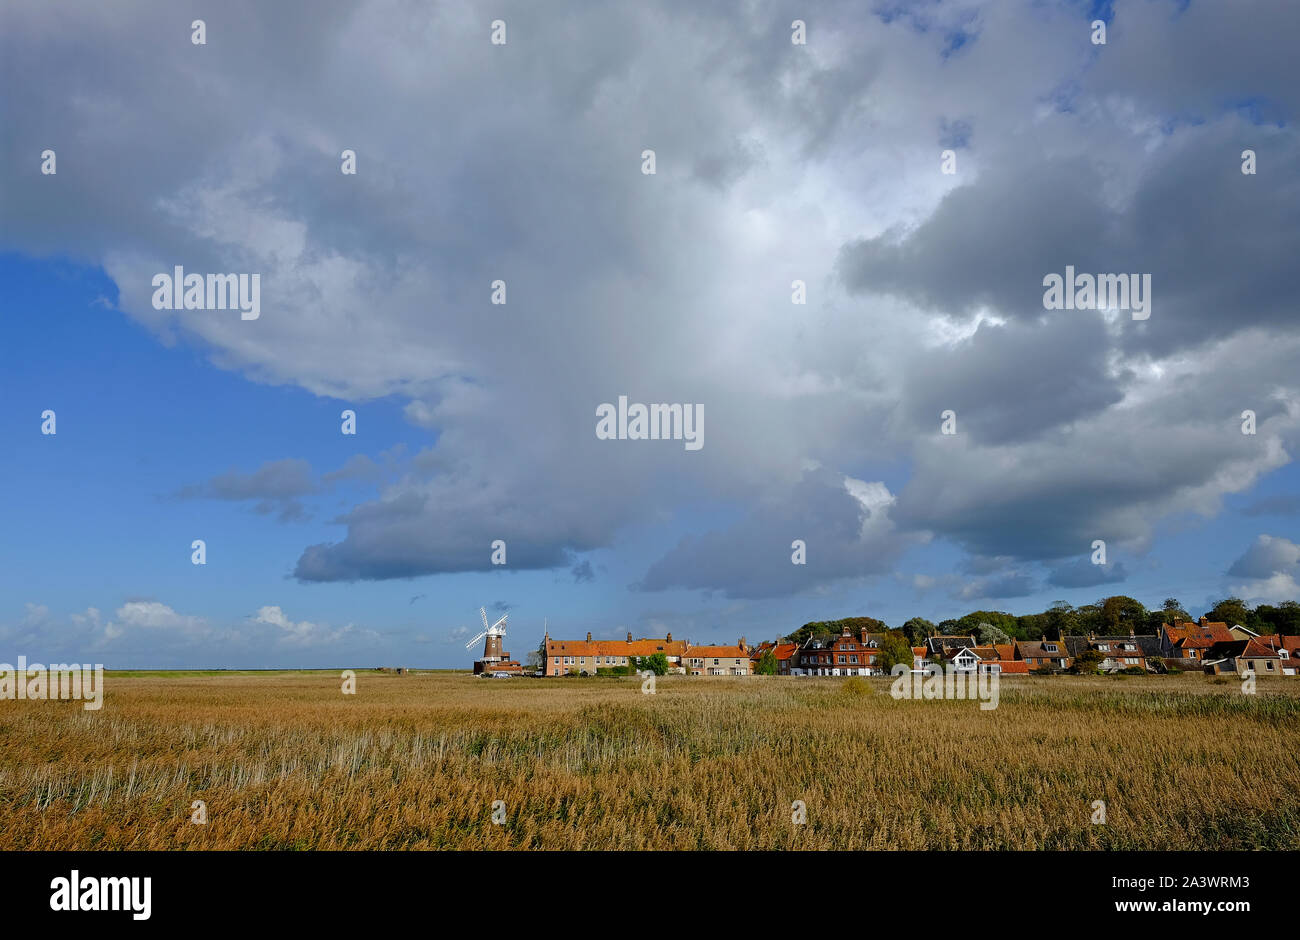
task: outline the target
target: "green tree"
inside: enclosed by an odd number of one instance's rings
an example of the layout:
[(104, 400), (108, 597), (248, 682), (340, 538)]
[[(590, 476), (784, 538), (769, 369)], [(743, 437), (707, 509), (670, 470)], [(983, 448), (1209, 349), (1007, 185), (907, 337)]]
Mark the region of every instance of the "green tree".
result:
[(889, 630), (881, 640), (876, 658), (876, 667), (886, 673), (890, 672), (896, 664), (902, 663), (911, 668), (913, 661), (912, 646), (904, 632), (900, 630)]
[(1177, 621), (1182, 622), (1191, 621), (1191, 614), (1184, 608), (1176, 598), (1170, 597), (1164, 600), (1161, 610), (1162, 616), (1169, 618), (1162, 622), (1172, 624)]
[(650, 670), (655, 676), (663, 676), (668, 672), (669, 664), (666, 655), (661, 652), (656, 652), (648, 656), (636, 658), (636, 664), (638, 671)]
[(760, 656), (755, 667), (755, 673), (762, 675), (774, 675), (778, 672), (777, 665), (777, 661), (771, 648), (765, 650)]
[(1074, 674), (1094, 675), (1100, 672), (1100, 666), (1105, 657), (1099, 650), (1086, 650), (1073, 658), (1070, 670)]
[(977, 626), (975, 634), (979, 642), (983, 645), (1006, 644), (1011, 642), (1011, 637), (999, 627), (984, 621)]
[(1045, 614), (1046, 626), (1042, 636), (1053, 638), (1079, 633), (1079, 617), (1074, 607), (1065, 601), (1055, 601)]
[(938, 630), (933, 622), (921, 617), (913, 617), (904, 623), (901, 629), (911, 643), (918, 646), (923, 644), (926, 638), (935, 634)]
[(1229, 626), (1236, 625), (1249, 626), (1252, 620), (1250, 609), (1242, 599), (1234, 597), (1229, 597), (1218, 601), (1206, 615), (1208, 620), (1214, 622), (1226, 622)]
[(1145, 625), (1147, 614), (1145, 606), (1134, 598), (1123, 595), (1116, 595), (1102, 599), (1099, 604), (1101, 621), (1106, 633), (1114, 635)]
[(1018, 629), (1017, 618), (1008, 612), (979, 610), (966, 614), (957, 621), (958, 626), (953, 632), (960, 635), (978, 635), (980, 624), (986, 624), (998, 628), (1008, 637)]
[(1300, 634), (1300, 603), (1289, 599), (1276, 606), (1260, 604), (1253, 612), (1260, 624), (1259, 632), (1271, 634), (1292, 635)]
[(1107, 629), (1100, 604), (1082, 605), (1074, 610), (1074, 622), (1069, 634), (1080, 635), (1106, 633)]

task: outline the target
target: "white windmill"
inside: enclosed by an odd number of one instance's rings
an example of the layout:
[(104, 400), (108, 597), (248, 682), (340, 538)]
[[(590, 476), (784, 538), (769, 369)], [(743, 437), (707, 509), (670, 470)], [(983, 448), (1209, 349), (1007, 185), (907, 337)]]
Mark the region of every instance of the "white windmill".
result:
[(475, 667), (475, 672), (488, 671), (496, 664), (508, 659), (508, 655), (504, 652), (502, 640), (505, 634), (505, 626), (509, 615), (504, 615), (495, 623), (489, 625), (485, 609), (481, 607), (480, 612), (484, 628), (482, 632), (469, 641), (466, 645), (467, 650), (481, 639), (485, 639), (484, 651), (480, 661)]

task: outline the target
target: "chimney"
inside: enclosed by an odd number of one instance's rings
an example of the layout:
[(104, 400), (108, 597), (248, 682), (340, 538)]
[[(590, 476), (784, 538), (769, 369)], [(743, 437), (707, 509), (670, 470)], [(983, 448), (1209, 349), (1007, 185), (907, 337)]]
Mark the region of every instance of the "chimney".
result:
[(867, 637), (868, 632), (865, 626), (860, 629), (860, 642), (864, 645), (868, 642)]
[(629, 632), (627, 632), (627, 642), (632, 642), (633, 636), (632, 638), (632, 634), (629, 630)]
[(666, 642), (672, 642), (672, 635), (670, 631), (666, 636)]
[(592, 642), (592, 633), (588, 630), (586, 638), (587, 642)]
[(1199, 618), (1198, 624), (1203, 627), (1208, 624), (1208, 619), (1205, 615)]
[(745, 651), (746, 647), (745, 639), (742, 635), (738, 641), (738, 646), (742, 652)]

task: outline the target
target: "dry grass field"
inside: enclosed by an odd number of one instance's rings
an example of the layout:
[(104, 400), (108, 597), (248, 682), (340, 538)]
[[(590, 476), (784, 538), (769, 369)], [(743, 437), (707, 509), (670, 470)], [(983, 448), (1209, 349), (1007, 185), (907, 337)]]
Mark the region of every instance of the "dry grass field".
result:
[[(1300, 681), (1261, 680), (1257, 696), (1200, 675), (1125, 678), (1019, 677), (1003, 680), (1000, 707), (983, 713), (974, 702), (894, 701), (887, 680), (660, 678), (656, 696), (641, 695), (639, 679), (481, 680), (458, 674), (384, 675), (361, 671), (356, 696), (342, 696), (338, 674), (109, 676), (103, 709), (93, 713), (72, 702), (0, 702), (0, 849), (1133, 849), (1300, 848)], [(206, 800), (208, 824), (191, 824), (191, 802)], [(1106, 800), (1107, 824), (1091, 824), (1092, 802)], [(807, 824), (791, 824), (793, 801), (806, 804)], [(491, 823), (494, 800), (506, 802), (506, 824)]]

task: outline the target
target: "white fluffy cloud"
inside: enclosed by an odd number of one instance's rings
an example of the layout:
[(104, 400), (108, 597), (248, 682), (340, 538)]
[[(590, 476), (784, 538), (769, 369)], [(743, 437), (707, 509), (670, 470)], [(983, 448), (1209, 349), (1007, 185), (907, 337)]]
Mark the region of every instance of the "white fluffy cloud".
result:
[[(1300, 147), (1294, 126), (1256, 123), (1224, 104), (1277, 90), (1269, 106), (1294, 119), (1296, 72), (1267, 55), (1297, 23), (1294, 4), (1265, 5), (1246, 17), (1226, 5), (1151, 3), (1119, 12), (1101, 62), (1077, 5), (1023, 1), (880, 9), (849, 2), (820, 6), (805, 48), (789, 44), (789, 10), (773, 1), (724, 12), (673, 3), (607, 6), (503, 2), (511, 42), (494, 49), (476, 5), (312, 4), (309, 12), (233, 3), (209, 23), (209, 46), (197, 53), (162, 4), (77, 9), (96, 39), (71, 42), (54, 5), (24, 5), (9, 18), (0, 51), (16, 74), (42, 75), (10, 96), (5, 165), (30, 168), (33, 142), (55, 138), (70, 114), (82, 131), (60, 154), (60, 200), (9, 177), (5, 246), (31, 252), (59, 250), (103, 266), (119, 287), (121, 309), (168, 340), (182, 334), (246, 377), (359, 401), (397, 395), (410, 421), (440, 435), (373, 499), (344, 513), (341, 539), (304, 548), (295, 572), (304, 581), (398, 578), (488, 568), (487, 543), (506, 537), (515, 568), (572, 567), (631, 527), (657, 523), (696, 503), (735, 507), (744, 522), (681, 543), (648, 568), (642, 588), (694, 587), (739, 596), (804, 590), (885, 570), (908, 546), (943, 537), (971, 552), (1051, 564), (1084, 553), (1094, 537), (1141, 549), (1160, 520), (1188, 511), (1213, 516), (1224, 498), (1288, 463), (1300, 426), (1294, 265)], [(1157, 273), (1152, 320), (1143, 325), (1092, 315), (1044, 317), (1040, 277), (1069, 263)], [(640, 401), (702, 402), (708, 419), (703, 451), (594, 439), (594, 408), (623, 394)], [(192, 270), (262, 272), (261, 319), (152, 309), (150, 277), (180, 262)], [(338, 633), (267, 607), (254, 619), (297, 643)], [(1259, 147), (1267, 171), (1249, 180), (1235, 171), (1243, 139)], [(790, 571), (790, 538), (805, 537), (818, 564)], [(968, 588), (1016, 595), (1027, 584), (1005, 573)], [(169, 614), (135, 607), (112, 628), (142, 627)], [(1245, 406), (1259, 410), (1260, 434), (1244, 439), (1233, 423)], [(890, 500), (871, 507), (836, 483), (847, 478)], [(907, 478), (889, 486), (862, 466), (906, 465)], [(941, 408), (958, 412), (959, 436), (937, 435)], [(958, 175), (938, 173), (941, 147), (958, 150)], [(358, 175), (338, 173), (342, 148), (358, 151)], [(640, 174), (642, 149), (656, 149), (658, 175)], [(489, 304), (489, 284), (505, 279), (509, 303)], [(808, 304), (790, 304), (792, 280), (808, 284)], [(830, 482), (809, 483), (806, 467), (824, 467)], [(203, 629), (172, 611), (176, 631)]]

